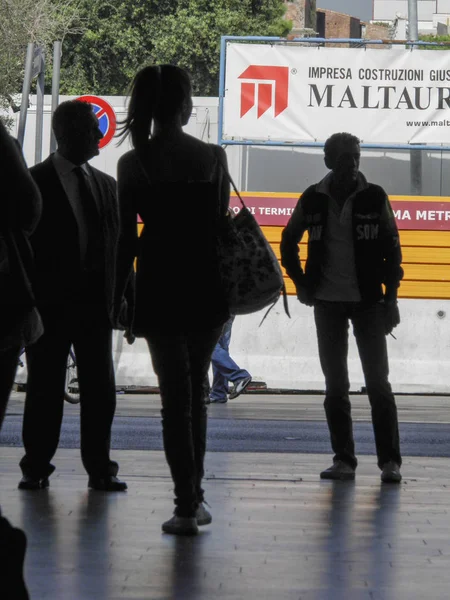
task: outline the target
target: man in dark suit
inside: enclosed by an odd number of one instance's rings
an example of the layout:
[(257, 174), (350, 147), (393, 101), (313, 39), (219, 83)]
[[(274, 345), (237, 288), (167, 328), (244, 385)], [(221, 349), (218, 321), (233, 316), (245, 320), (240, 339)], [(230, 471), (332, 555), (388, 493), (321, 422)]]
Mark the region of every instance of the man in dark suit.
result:
[(117, 478), (118, 464), (110, 459), (110, 437), (116, 402), (115, 379), (112, 357), (112, 332), (117, 323), (118, 311), (114, 304), (116, 254), (119, 226), (115, 179), (92, 167), (86, 162), (99, 153), (98, 143), (103, 137), (91, 105), (75, 100), (61, 103), (54, 112), (52, 126), (59, 149), (44, 161), (29, 169), (42, 194), (43, 208), (41, 220), (31, 239), (35, 254), (36, 270), (35, 292), (37, 304), (44, 324), (44, 335), (27, 349), (27, 364), (28, 374), (23, 427), (24, 456), (20, 462), (23, 476), (19, 484), (20, 489), (42, 489), (49, 486), (49, 477), (54, 470), (51, 460), (57, 450), (63, 413), (66, 362), (72, 343), (76, 354), (80, 394), (81, 458), (89, 477), (88, 487), (105, 491), (124, 491), (128, 486)]

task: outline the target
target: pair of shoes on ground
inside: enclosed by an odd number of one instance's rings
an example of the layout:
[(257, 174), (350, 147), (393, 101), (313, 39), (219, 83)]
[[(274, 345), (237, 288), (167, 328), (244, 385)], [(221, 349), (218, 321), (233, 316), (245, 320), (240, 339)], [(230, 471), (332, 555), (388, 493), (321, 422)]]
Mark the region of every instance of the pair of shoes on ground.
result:
[[(355, 480), (355, 469), (343, 461), (338, 460), (333, 463), (333, 465), (320, 473), (320, 479), (337, 480)], [(401, 483), (402, 478), (399, 465), (393, 461), (389, 461), (382, 466), (381, 479), (382, 483)]]
[(200, 503), (196, 511), (195, 517), (180, 517), (175, 515), (170, 519), (162, 524), (162, 532), (177, 535), (196, 535), (198, 532), (198, 527), (210, 524), (212, 521), (212, 517), (209, 511), (205, 507), (203, 503)]
[(400, 483), (402, 479), (402, 476), (400, 472), (400, 468), (398, 464), (394, 461), (389, 461), (382, 466), (381, 479), (382, 483)]
[(34, 490), (45, 489), (49, 487), (49, 478), (47, 477), (39, 478), (33, 477), (29, 475), (23, 475), (23, 476), (18, 485), (18, 488), (24, 490)]
[(222, 404), (227, 403), (228, 398), (226, 397), (224, 398), (214, 399), (208, 398), (205, 400), (205, 404)]
[[(115, 492), (127, 490), (127, 485), (124, 481), (120, 481), (116, 476), (107, 476), (106, 477), (100, 478), (89, 477), (88, 484), (88, 488), (100, 491)], [(42, 478), (36, 478), (28, 475), (24, 475), (18, 485), (18, 488), (24, 490), (37, 490), (49, 488), (49, 481), (48, 477)]]
[(320, 473), (320, 479), (337, 480), (355, 480), (355, 469), (345, 462), (340, 460), (336, 460), (330, 467)]
[(126, 482), (120, 480), (115, 476), (108, 476), (100, 478), (89, 477), (88, 484), (88, 488), (100, 491), (115, 492), (121, 492), (127, 490), (127, 486)]

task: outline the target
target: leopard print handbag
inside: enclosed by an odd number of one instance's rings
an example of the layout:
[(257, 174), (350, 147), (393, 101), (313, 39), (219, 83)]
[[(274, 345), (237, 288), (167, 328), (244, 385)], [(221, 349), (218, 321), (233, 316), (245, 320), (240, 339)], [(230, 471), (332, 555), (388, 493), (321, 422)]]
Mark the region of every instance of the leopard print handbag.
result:
[(253, 313), (265, 308), (270, 307), (263, 320), (282, 294), (286, 314), (290, 317), (287, 302), (286, 291), (282, 271), (278, 260), (274, 252), (253, 215), (244, 202), (227, 170), (222, 166), (223, 170), (230, 181), (242, 205), (240, 212), (235, 216), (230, 215), (220, 217), (218, 241), (219, 267), (222, 283), (228, 302), (230, 313), (234, 315), (240, 315)]

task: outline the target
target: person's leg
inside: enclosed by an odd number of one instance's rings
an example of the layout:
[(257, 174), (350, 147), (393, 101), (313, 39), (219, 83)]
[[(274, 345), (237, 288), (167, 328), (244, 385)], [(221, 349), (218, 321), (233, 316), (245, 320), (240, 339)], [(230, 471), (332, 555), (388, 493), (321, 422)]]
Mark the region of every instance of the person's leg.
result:
[(211, 358), (211, 354), (222, 329), (218, 328), (213, 330), (202, 332), (197, 332), (187, 336), (187, 342), (191, 379), (191, 404), (192, 426), (192, 435), (194, 451), (195, 469), (195, 482), (197, 497), (197, 501), (200, 505), (204, 500), (204, 492), (201, 486), (204, 473), (204, 460), (206, 448), (207, 422), (207, 409), (204, 402), (203, 387), (202, 383), (206, 375)]
[(53, 319), (47, 315), (43, 316), (45, 332), (38, 341), (26, 349), (27, 369), (27, 380), (22, 434), (25, 451), (25, 455), (20, 462), (20, 466), (25, 477), (29, 477), (34, 480), (45, 480), (54, 470), (54, 466), (50, 462), (54, 455), (58, 446), (63, 413), (65, 375), (67, 359), (70, 347), (70, 340), (64, 328), (58, 318)]
[(110, 459), (110, 452), (111, 430), (116, 407), (116, 392), (114, 368), (112, 354), (112, 331), (108, 323), (100, 319), (99, 323), (83, 330), (78, 336), (74, 337), (73, 344), (76, 358), (80, 396), (80, 414), (81, 456), (83, 464), (91, 479), (96, 480), (111, 476), (115, 477), (118, 472), (118, 464)]
[[(212, 403), (223, 403), (227, 401), (228, 395), (228, 380), (221, 372), (217, 367), (213, 358), (211, 361), (212, 365), (212, 369), (213, 377), (212, 385), (209, 391), (209, 398)], [(213, 355), (216, 350), (217, 346), (214, 349)]]
[(389, 371), (386, 338), (384, 331), (384, 308), (382, 304), (376, 303), (369, 306), (360, 305), (353, 311), (352, 322), (364, 374), (368, 396), (371, 406), (372, 418), (379, 468), (391, 460), (401, 466), (401, 459), (397, 411), (395, 400), (389, 380)]
[(344, 303), (319, 301), (314, 308), (314, 313), (317, 332), (319, 355), (320, 361), (326, 384), (326, 394), (324, 406), (331, 439), (331, 445), (335, 454), (333, 462), (342, 461), (355, 469), (357, 465), (355, 453), (349, 393), (350, 386), (348, 374), (347, 360), (348, 352), (348, 320), (347, 309)]
[(228, 396), (228, 381), (234, 383), (251, 376), (246, 369), (241, 369), (231, 357), (229, 353), (229, 348), (231, 337), (232, 325), (235, 317), (231, 317), (225, 324), (223, 328), (222, 333), (213, 351), (211, 359), (214, 377), (213, 384), (210, 396), (212, 400)]
[(227, 359), (231, 333), (232, 324), (235, 318), (232, 315), (223, 326), (218, 340), (212, 352), (211, 361), (213, 376), (212, 386), (209, 393), (209, 397), (212, 402), (226, 402), (228, 395), (228, 380), (222, 372), (222, 363)]
[(20, 346), (11, 348), (0, 350), (0, 430), (2, 425), (6, 411), (7, 405), (13, 385), (21, 350)]
[(185, 335), (168, 333), (154, 333), (147, 338), (153, 366), (158, 379), (162, 404), (161, 414), (164, 449), (174, 484), (175, 502), (175, 516), (194, 519), (198, 504), (196, 486), (196, 465), (192, 431), (192, 419), (191, 402), (192, 396), (188, 346)]
[(210, 385), (208, 371), (207, 373), (204, 380), (203, 387), (203, 394), (205, 402), (205, 403), (209, 403), (210, 389), (211, 389)]

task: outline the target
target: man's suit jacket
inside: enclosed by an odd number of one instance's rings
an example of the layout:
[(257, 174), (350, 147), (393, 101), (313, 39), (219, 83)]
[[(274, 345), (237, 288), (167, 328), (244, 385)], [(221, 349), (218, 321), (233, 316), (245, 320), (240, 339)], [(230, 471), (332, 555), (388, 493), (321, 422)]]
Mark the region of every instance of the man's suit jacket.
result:
[[(42, 216), (38, 226), (31, 237), (31, 241), (35, 255), (36, 277), (35, 290), (38, 307), (47, 307), (71, 303), (76, 293), (81, 272), (80, 255), (78, 239), (78, 226), (68, 198), (65, 192), (51, 158), (51, 157), (29, 169), (38, 186), (41, 193), (43, 204)], [(116, 326), (116, 317), (118, 312), (114, 305), (114, 294), (117, 247), (119, 232), (119, 219), (115, 179), (93, 167), (89, 166), (92, 174), (93, 190), (103, 235), (103, 245), (104, 279), (103, 283), (105, 307), (112, 326)], [(88, 296), (83, 302), (89, 304)]]

